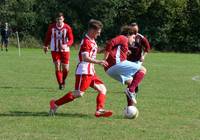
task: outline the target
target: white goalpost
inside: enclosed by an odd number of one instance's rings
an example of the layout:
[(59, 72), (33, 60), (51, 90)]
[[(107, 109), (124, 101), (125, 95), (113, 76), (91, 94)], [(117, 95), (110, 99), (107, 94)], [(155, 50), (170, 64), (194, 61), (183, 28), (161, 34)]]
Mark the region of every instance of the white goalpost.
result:
[(17, 40), (18, 52), (19, 56), (21, 56), (20, 44), (19, 39), (18, 31), (16, 31)]

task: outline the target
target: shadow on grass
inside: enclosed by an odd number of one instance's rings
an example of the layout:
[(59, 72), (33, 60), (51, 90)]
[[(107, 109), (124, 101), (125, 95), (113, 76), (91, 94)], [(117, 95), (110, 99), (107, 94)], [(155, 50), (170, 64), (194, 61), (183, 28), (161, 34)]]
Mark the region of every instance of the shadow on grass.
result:
[[(46, 112), (29, 112), (15, 111), (11, 111), (8, 113), (0, 113), (0, 117), (52, 117)], [(61, 117), (80, 118), (92, 118), (94, 117), (90, 114), (74, 113), (56, 113), (55, 116)]]
[[(27, 87), (29, 86), (25, 87), (21, 86), (22, 87), (18, 86), (0, 86), (0, 89), (29, 89), (42, 90), (46, 90), (54, 92), (59, 91), (61, 91), (57, 89), (59, 88), (45, 87)], [(120, 91), (112, 91), (112, 93), (119, 93), (120, 94), (125, 92), (118, 90)], [(98, 93), (95, 91), (87, 91), (87, 93)]]
[[(8, 113), (0, 113), (0, 117), (51, 117), (53, 116), (49, 116), (48, 112), (29, 112), (15, 111), (11, 111)], [(75, 113), (57, 113), (56, 112), (55, 117), (62, 117), (77, 118), (85, 118), (96, 119), (96, 117), (92, 114)], [(121, 120), (126, 119), (121, 115), (114, 114), (114, 115), (109, 118), (111, 118), (117, 120)], [(102, 118), (97, 118), (100, 119), (104, 119)]]
[(1, 89), (29, 89), (42, 90), (54, 91), (58, 91), (54, 88), (48, 87), (27, 87), (13, 86), (0, 86)]

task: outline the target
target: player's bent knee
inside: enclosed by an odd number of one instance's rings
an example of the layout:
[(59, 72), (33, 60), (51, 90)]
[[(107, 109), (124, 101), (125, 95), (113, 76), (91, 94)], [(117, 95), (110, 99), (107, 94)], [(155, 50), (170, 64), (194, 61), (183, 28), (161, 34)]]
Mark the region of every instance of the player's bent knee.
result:
[(62, 64), (63, 71), (64, 70), (69, 71), (69, 64)]
[(140, 69), (140, 71), (144, 73), (145, 75), (147, 71), (147, 70), (143, 65)]
[(100, 93), (104, 94), (105, 96), (107, 91), (107, 90), (105, 86), (102, 84), (98, 84), (97, 86)]
[(61, 63), (60, 65), (60, 62), (56, 62), (58, 61), (54, 62), (55, 66), (56, 71), (57, 70), (61, 70), (60, 67)]
[(82, 97), (84, 94), (84, 92), (77, 90), (76, 89), (73, 93), (73, 96), (76, 98)]

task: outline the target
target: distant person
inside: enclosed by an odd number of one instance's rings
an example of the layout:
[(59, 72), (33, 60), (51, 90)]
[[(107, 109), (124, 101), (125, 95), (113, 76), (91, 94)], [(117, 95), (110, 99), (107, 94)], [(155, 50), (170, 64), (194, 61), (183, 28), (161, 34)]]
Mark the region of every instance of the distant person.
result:
[(94, 66), (96, 64), (98, 64), (102, 66), (106, 66), (107, 62), (103, 60), (97, 60), (96, 57), (98, 49), (98, 47), (95, 41), (96, 38), (100, 35), (103, 25), (100, 21), (93, 19), (89, 21), (88, 25), (88, 29), (87, 33), (81, 42), (80, 49), (78, 55), (79, 62), (76, 69), (76, 73), (75, 90), (73, 91), (69, 91), (67, 94), (60, 98), (56, 100), (51, 100), (50, 103), (50, 115), (53, 115), (56, 111), (57, 108), (69, 102), (71, 102), (78, 98), (83, 96), (86, 90), (90, 87), (94, 89), (98, 92), (98, 94), (96, 98), (96, 109), (95, 116), (98, 117), (109, 117), (112, 115), (112, 111), (106, 110), (104, 108), (106, 97), (106, 88), (103, 82), (97, 75), (95, 71)]
[[(129, 51), (128, 55), (127, 60), (137, 63), (138, 65), (142, 65), (144, 61), (146, 56), (150, 50), (151, 49), (148, 39), (139, 33), (138, 34), (139, 28), (137, 23), (132, 23), (131, 25), (134, 29), (135, 31), (136, 29), (136, 35), (134, 37), (134, 41), (133, 43), (129, 45)], [(138, 92), (138, 86), (135, 91), (136, 92)]]
[(11, 33), (8, 27), (8, 23), (6, 21), (5, 25), (1, 28), (1, 51), (3, 51), (3, 45), (5, 48), (7, 52), (8, 50), (8, 46), (10, 33)]
[(108, 62), (108, 66), (106, 67), (105, 68), (106, 73), (111, 77), (116, 80), (122, 83), (123, 84), (127, 84), (128, 86), (126, 90), (125, 89), (125, 93), (127, 97), (127, 102), (128, 106), (135, 105), (137, 104), (136, 97), (135, 89), (142, 80), (146, 71), (146, 70), (143, 66), (136, 64), (138, 63), (132, 62), (127, 60), (128, 48), (129, 44), (132, 44), (134, 41), (134, 37), (136, 34), (136, 30), (130, 26), (123, 26), (121, 30), (121, 34), (117, 36), (109, 41), (107, 43), (105, 50), (105, 55), (104, 59)]
[(46, 53), (48, 50), (48, 45), (50, 45), (51, 53), (53, 61), (55, 65), (55, 73), (59, 87), (60, 90), (64, 89), (65, 85), (65, 80), (68, 74), (69, 70), (70, 51), (70, 47), (73, 43), (74, 39), (72, 31), (72, 29), (68, 24), (64, 22), (64, 17), (63, 13), (58, 13), (56, 17), (56, 23), (50, 24), (47, 31), (44, 46), (44, 52)]

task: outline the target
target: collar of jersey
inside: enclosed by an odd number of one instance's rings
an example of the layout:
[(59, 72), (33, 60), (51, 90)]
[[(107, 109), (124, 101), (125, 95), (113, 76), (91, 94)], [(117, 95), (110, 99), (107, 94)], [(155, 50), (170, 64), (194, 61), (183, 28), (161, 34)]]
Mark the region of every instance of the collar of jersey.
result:
[(61, 27), (58, 26), (56, 22), (56, 28), (60, 30), (61, 29), (64, 27), (64, 22)]
[(86, 36), (91, 42), (95, 43), (95, 40), (90, 38), (86, 33)]

